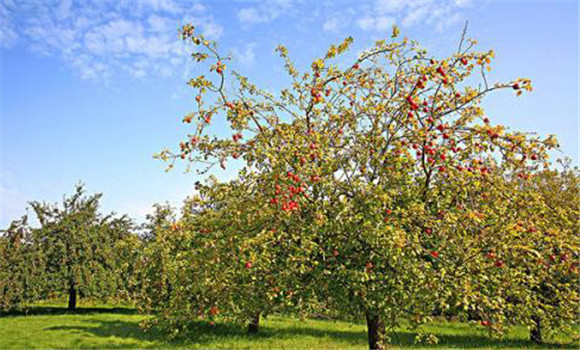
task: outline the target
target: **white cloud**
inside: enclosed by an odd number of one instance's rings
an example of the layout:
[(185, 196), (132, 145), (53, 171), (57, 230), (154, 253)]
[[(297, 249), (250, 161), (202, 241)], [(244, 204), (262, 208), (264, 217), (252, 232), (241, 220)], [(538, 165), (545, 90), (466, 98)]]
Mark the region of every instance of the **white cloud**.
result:
[(463, 17), (461, 11), (470, 4), (470, 0), (457, 0), (453, 2), (447, 1), (413, 1), (391, 0), (377, 0), (370, 6), (363, 10), (357, 22), (360, 28), (366, 31), (382, 31), (389, 30), (391, 26), (395, 23), (407, 28), (418, 25), (433, 25), (438, 31), (443, 31), (449, 26), (461, 21)]
[[(76, 72), (81, 78), (91, 80), (105, 80), (119, 74), (127, 74), (137, 77), (154, 74), (169, 76), (175, 74), (174, 69), (180, 65), (185, 65), (189, 57), (177, 35), (179, 27), (184, 23), (191, 22), (208, 38), (217, 39), (223, 34), (223, 27), (214, 19), (209, 7), (198, 2), (188, 3), (179, 3), (168, 0), (154, 0), (131, 2), (75, 2), (67, 0), (60, 2), (14, 2), (10, 0), (3, 0), (0, 4), (0, 14), (2, 22), (0, 37), (3, 47), (8, 49), (19, 43), (36, 53), (59, 58)], [(134, 62), (144, 59), (150, 63), (149, 68), (135, 67)]]
[(288, 0), (278, 0), (274, 1), (268, 1), (252, 7), (245, 7), (238, 10), (237, 15), (239, 21), (244, 24), (250, 24), (266, 23), (275, 20), (283, 14), (290, 10), (293, 6), (293, 2)]
[(361, 29), (365, 30), (386, 31), (390, 29), (395, 23), (394, 19), (390, 17), (376, 17), (368, 15), (359, 19), (357, 23)]
[(340, 21), (339, 18), (335, 17), (328, 19), (324, 22), (323, 26), (323, 30), (325, 31), (332, 32), (336, 32), (338, 29)]
[[(397, 13), (402, 11), (406, 7), (413, 3), (409, 1), (395, 0), (380, 0), (375, 2), (374, 10), (381, 14)], [(419, 4), (419, 1), (415, 2)]]
[(11, 0), (7, 0), (0, 2), (0, 42), (3, 48), (10, 48), (16, 41), (18, 37), (17, 33), (14, 26), (14, 22), (12, 20), (12, 12), (15, 5)]
[(247, 43), (243, 49), (233, 49), (233, 57), (235, 62), (238, 62), (245, 67), (249, 68), (253, 66), (256, 61), (256, 57), (254, 49), (258, 45), (255, 43)]
[(7, 25), (2, 25), (0, 28), (0, 42), (3, 48), (9, 48), (13, 46), (16, 41), (18, 37), (17, 33), (14, 29)]
[(218, 39), (222, 36), (223, 32), (223, 27), (212, 20), (202, 24), (202, 27), (204, 35), (208, 38), (213, 39)]
[(159, 33), (167, 33), (172, 31), (176, 31), (176, 23), (168, 18), (156, 14), (148, 17), (147, 22), (149, 28), (152, 32)]
[(140, 78), (145, 77), (147, 75), (146, 71), (139, 69), (138, 70), (134, 70), (134, 73), (133, 73), (135, 77)]
[(431, 9), (425, 6), (419, 6), (407, 12), (405, 16), (401, 22), (402, 27), (409, 27), (425, 19), (425, 18), (428, 14), (428, 12)]
[(472, 0), (456, 0), (454, 1), (455, 5), (456, 5), (460, 7), (466, 7), (471, 5), (472, 4)]
[(248, 23), (253, 24), (263, 22), (267, 22), (268, 18), (260, 13), (256, 8), (244, 8), (239, 11), (237, 15), (239, 20), (244, 23)]

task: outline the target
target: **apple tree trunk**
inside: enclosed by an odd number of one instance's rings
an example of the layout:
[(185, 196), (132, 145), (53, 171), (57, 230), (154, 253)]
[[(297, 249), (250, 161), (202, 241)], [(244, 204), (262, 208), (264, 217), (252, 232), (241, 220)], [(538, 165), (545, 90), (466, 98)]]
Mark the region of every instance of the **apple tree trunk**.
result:
[(69, 289), (68, 309), (68, 310), (73, 311), (76, 309), (77, 297), (77, 291), (74, 285), (71, 285)]
[(541, 330), (541, 321), (539, 317), (535, 315), (531, 318), (533, 322), (532, 328), (530, 330), (530, 339), (533, 343), (540, 344), (543, 342)]
[(250, 320), (249, 324), (248, 325), (248, 333), (250, 334), (254, 334), (258, 333), (259, 329), (260, 315), (260, 313), (256, 313)]
[(385, 338), (385, 327), (384, 322), (381, 318), (379, 314), (367, 311), (366, 315), (368, 334), (368, 338), (369, 350), (382, 350), (386, 349)]

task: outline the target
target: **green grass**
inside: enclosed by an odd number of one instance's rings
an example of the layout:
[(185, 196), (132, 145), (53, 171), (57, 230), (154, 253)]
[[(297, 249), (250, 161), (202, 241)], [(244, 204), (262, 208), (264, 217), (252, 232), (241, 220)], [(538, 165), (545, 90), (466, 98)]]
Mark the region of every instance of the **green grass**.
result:
[[(13, 315), (0, 318), (0, 349), (87, 349), (104, 348), (109, 349), (152, 348), (229, 349), (367, 349), (365, 325), (338, 321), (316, 320), (301, 320), (283, 316), (270, 317), (262, 323), (260, 334), (251, 336), (247, 335), (242, 327), (223, 324), (212, 326), (205, 324), (198, 324), (187, 338), (169, 342), (165, 335), (154, 332), (147, 333), (139, 328), (139, 322), (147, 317), (136, 313), (134, 309), (123, 307), (82, 307), (72, 315), (63, 308), (51, 306), (35, 306), (28, 315)], [(522, 327), (516, 327), (502, 340), (488, 338), (482, 327), (454, 322), (438, 321), (425, 327), (424, 331), (436, 334), (440, 339), (440, 343), (429, 347), (443, 349), (481, 349), (492, 348), (511, 349), (534, 348), (527, 340), (527, 330)], [(413, 344), (414, 333), (403, 329), (397, 331), (398, 337), (393, 336), (394, 348), (416, 348), (427, 347)], [(558, 339), (552, 344), (547, 344), (542, 348), (578, 348), (579, 344), (563, 337)]]

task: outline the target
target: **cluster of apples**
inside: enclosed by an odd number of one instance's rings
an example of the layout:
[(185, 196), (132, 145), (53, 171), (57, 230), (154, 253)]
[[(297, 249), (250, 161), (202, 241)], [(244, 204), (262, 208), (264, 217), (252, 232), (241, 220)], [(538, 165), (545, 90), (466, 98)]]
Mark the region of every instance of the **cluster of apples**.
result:
[[(444, 85), (449, 83), (446, 70), (441, 65), (436, 68), (436, 73), (441, 77), (441, 81)], [(410, 95), (406, 98), (411, 107), (411, 112), (408, 113), (409, 119), (414, 117), (413, 111), (419, 110), (419, 105), (413, 101), (412, 95)], [(416, 82), (413, 86), (417, 89), (424, 89), (428, 80), (427, 75), (422, 75)], [(463, 57), (459, 60), (464, 66), (468, 64), (468, 57)], [(427, 107), (427, 101), (424, 101), (423, 104), (424, 108), (423, 109), (424, 113), (430, 111)], [(436, 60), (432, 59), (429, 64), (433, 65), (438, 64)], [(455, 98), (461, 98), (461, 94), (458, 92), (455, 93)], [(426, 121), (432, 123), (433, 119), (430, 116)], [(440, 106), (436, 111), (441, 109)]]
[(444, 71), (443, 67), (439, 66), (436, 70), (442, 77), (442, 81), (444, 84), (448, 84), (448, 80), (446, 76), (446, 72)]
[(221, 75), (225, 71), (226, 67), (227, 66), (220, 61), (218, 61), (215, 68), (216, 72), (217, 73)]
[(291, 289), (284, 291), (279, 288), (280, 287), (275, 287), (271, 289), (270, 290), (270, 296), (274, 297), (278, 296), (282, 296), (286, 295), (286, 297), (290, 297), (292, 294), (293, 293)]
[(497, 255), (493, 252), (489, 252), (485, 253), (485, 255), (486, 258), (493, 261), (495, 267), (500, 268), (504, 267), (505, 265), (504, 261), (500, 259), (497, 259)]
[(427, 81), (427, 77), (428, 76), (424, 75), (417, 81), (416, 86), (416, 88), (420, 89), (424, 89), (425, 88), (425, 84)]
[[(313, 99), (313, 103), (315, 104), (320, 103), (324, 100), (323, 99), (320, 89), (314, 87), (310, 89), (311, 96)], [(330, 92), (330, 90), (327, 90), (327, 96)]]
[[(235, 133), (237, 134), (233, 134), (232, 137), (233, 141), (236, 142), (243, 138), (241, 133)], [(233, 158), (236, 159), (239, 157), (239, 153), (237, 152), (233, 152), (232, 155)]]
[[(556, 254), (550, 254), (547, 259), (539, 258), (538, 260), (538, 264), (548, 268), (558, 263), (564, 263), (569, 260), (570, 256), (568, 253), (562, 253), (558, 255)], [(572, 264), (569, 270), (573, 272), (576, 272), (576, 264)]]
[(299, 203), (295, 200), (295, 196), (301, 195), (308, 198), (308, 195), (305, 191), (306, 187), (305, 183), (301, 181), (300, 177), (292, 172), (293, 171), (288, 171), (286, 176), (290, 183), (287, 187), (287, 191), (283, 191), (281, 184), (276, 184), (275, 187), (274, 197), (271, 198), (270, 203), (273, 205), (277, 205), (281, 203), (280, 209), (284, 211), (289, 211), (298, 210), (300, 207)]

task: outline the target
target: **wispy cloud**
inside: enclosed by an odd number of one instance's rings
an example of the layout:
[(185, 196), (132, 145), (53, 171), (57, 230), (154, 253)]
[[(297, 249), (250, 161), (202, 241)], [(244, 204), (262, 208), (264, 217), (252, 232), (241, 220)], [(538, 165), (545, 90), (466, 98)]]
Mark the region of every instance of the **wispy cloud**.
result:
[(11, 0), (4, 0), (0, 5), (0, 14), (3, 24), (0, 32), (4, 49), (9, 49), (20, 44), (39, 54), (59, 57), (79, 74), (81, 78), (93, 80), (105, 80), (115, 75), (128, 74), (138, 78), (150, 75), (168, 76), (174, 73), (176, 66), (184, 65), (187, 58), (183, 45), (178, 39), (178, 27), (186, 22), (194, 23), (208, 38), (217, 39), (223, 34), (223, 28), (215, 19), (208, 6), (198, 3), (179, 3), (168, 0), (157, 0), (122, 2), (78, 2), (70, 0), (59, 2), (15, 2)]
[[(21, 2), (13, 0), (2, 0), (0, 4), (0, 38), (3, 49), (8, 50), (15, 47), (26, 47), (38, 54), (59, 58), (83, 79), (99, 81), (106, 81), (115, 76), (124, 75), (140, 78), (155, 76), (168, 76), (185, 71), (189, 57), (185, 48), (178, 38), (178, 28), (184, 23), (192, 23), (209, 38), (218, 39), (224, 34), (224, 28), (216, 19), (212, 10), (212, 4), (198, 1), (182, 2), (174, 0), (120, 1), (106, 1), (83, 2), (76, 0)], [(320, 26), (325, 33), (339, 33), (356, 28), (368, 32), (386, 32), (394, 23), (404, 27), (429, 26), (436, 30), (443, 31), (464, 19), (463, 14), (473, 5), (470, 0), (441, 1), (429, 0), (406, 1), (398, 0), (377, 0), (367, 3), (353, 3), (346, 9), (343, 3), (319, 3), (285, 0), (274, 0), (261, 2), (240, 3), (233, 10), (240, 24), (246, 28), (252, 25), (273, 23), (278, 20), (292, 18), (303, 27)], [(247, 45), (234, 52), (244, 66), (251, 66), (255, 60), (254, 46)]]
[(255, 49), (257, 45), (256, 43), (246, 43), (243, 48), (237, 48), (233, 50), (233, 56), (236, 62), (240, 63), (243, 67), (250, 68), (256, 63), (256, 58)]
[(1, 2), (0, 3), (0, 45), (7, 48), (11, 47), (15, 43), (18, 36), (15, 29), (15, 25), (13, 20), (10, 15), (11, 11), (8, 9), (14, 5), (12, 0), (6, 0)]
[(470, 0), (442, 1), (429, 0), (421, 1), (383, 0), (376, 0), (372, 5), (363, 10), (357, 21), (358, 26), (365, 31), (384, 31), (389, 29), (395, 23), (405, 28), (420, 25), (432, 26), (438, 30), (443, 31), (451, 25), (456, 23), (462, 20), (462, 10), (470, 6)]
[(367, 31), (373, 30), (378, 31), (386, 31), (390, 28), (396, 23), (394, 17), (381, 16), (365, 15), (357, 20), (357, 23), (360, 28)]
[(332, 32), (337, 33), (343, 30), (351, 23), (350, 19), (358, 15), (357, 11), (353, 7), (349, 7), (345, 9), (336, 10), (332, 10), (327, 9), (322, 13), (326, 14), (326, 18), (323, 22), (323, 30), (327, 32)]
[(267, 23), (275, 20), (292, 8), (295, 4), (295, 2), (288, 0), (276, 0), (274, 1), (269, 1), (258, 4), (254, 6), (244, 7), (238, 10), (237, 13), (238, 20), (243, 24), (252, 25), (250, 24)]

